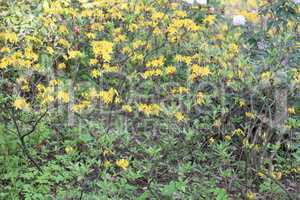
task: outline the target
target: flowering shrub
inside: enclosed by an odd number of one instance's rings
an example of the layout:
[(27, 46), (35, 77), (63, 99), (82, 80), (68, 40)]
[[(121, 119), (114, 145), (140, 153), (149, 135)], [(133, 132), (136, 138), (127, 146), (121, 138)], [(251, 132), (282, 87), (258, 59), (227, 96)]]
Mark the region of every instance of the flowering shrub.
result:
[(197, 0), (193, 1), (149, 0), (138, 1), (102, 0), (66, 0), (58, 1), (36, 0), (14, 4), (15, 10), (10, 3), (0, 3), (1, 8), (8, 10), (0, 21), (0, 136), (1, 162), (5, 163), (0, 169), (5, 176), (0, 178), (0, 196), (7, 199), (97, 199), (100, 194), (106, 199), (191, 199), (213, 198), (222, 199), (286, 199), (297, 199), (300, 193), (297, 183), (300, 179), (299, 122), (299, 90), (300, 86), (299, 37), (299, 2), (290, 0), (260, 1), (250, 0), (239, 6), (231, 4), (237, 1), (211, 1)]

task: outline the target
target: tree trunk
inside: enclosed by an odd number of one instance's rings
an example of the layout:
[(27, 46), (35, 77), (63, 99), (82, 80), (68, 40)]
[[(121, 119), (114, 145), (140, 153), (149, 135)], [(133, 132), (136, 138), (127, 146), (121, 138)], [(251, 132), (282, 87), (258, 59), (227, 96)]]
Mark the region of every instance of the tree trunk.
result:
[(274, 96), (275, 101), (276, 111), (275, 109), (274, 125), (278, 131), (278, 132), (282, 134), (285, 133), (286, 130), (285, 125), (285, 121), (287, 120), (288, 116), (288, 90), (284, 88), (279, 88), (275, 90), (275, 98)]
[(73, 77), (70, 81), (69, 86), (69, 94), (68, 111), (68, 126), (72, 126), (71, 127), (75, 125), (75, 114), (73, 110), (72, 109), (74, 105), (75, 101), (74, 94), (75, 94), (74, 89), (75, 91), (75, 81)]

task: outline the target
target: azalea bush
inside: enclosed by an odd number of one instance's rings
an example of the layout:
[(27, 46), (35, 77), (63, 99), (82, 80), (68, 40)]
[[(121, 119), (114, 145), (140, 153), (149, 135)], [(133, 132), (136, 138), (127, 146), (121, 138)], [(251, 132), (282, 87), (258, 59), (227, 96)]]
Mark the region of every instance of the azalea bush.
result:
[(0, 2), (0, 8), (4, 11), (0, 20), (0, 138), (1, 184), (0, 197), (4, 199), (250, 199), (299, 199), (300, 163), (299, 137), (300, 103), (299, 20), (300, 6), (298, 0), (248, 1), (195, 0), (190, 1), (152, 0), (135, 1), (105, 0), (62, 0), (58, 1), (37, 0), (31, 1)]

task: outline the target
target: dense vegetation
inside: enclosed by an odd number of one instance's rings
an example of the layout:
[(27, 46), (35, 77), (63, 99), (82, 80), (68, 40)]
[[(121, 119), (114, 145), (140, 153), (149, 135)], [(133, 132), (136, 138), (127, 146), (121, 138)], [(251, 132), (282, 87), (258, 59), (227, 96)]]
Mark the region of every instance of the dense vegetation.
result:
[(0, 199), (46, 200), (51, 199), (145, 199), (215, 199), (219, 200), (236, 199), (300, 199), (300, 193), (300, 40), (300, 0), (294, 0), (225, 0), (185, 0), (56, 0), (10, 0), (0, 2)]

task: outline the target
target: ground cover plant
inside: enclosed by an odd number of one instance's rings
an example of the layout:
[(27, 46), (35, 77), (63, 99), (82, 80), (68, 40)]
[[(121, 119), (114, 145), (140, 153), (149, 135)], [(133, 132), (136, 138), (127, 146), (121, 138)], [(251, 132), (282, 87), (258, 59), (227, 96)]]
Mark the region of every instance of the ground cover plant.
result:
[(300, 199), (300, 49), (300, 0), (184, 0), (10, 0), (0, 2), (0, 199), (48, 200), (53, 199), (70, 200), (145, 199), (215, 199), (219, 200), (236, 199), (260, 199), (289, 200)]

